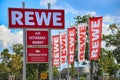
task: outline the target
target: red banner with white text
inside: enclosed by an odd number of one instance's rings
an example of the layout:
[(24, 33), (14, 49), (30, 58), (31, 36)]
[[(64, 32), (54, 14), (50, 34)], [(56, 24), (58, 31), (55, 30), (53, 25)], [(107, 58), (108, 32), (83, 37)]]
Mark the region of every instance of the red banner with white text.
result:
[(60, 62), (61, 65), (65, 63), (67, 60), (67, 33), (65, 31), (64, 33), (60, 33), (60, 53), (61, 57), (60, 55), (60, 60), (61, 64)]
[(90, 18), (89, 21), (89, 36), (90, 40), (89, 38), (90, 44), (90, 48), (89, 46), (90, 49), (90, 53), (89, 60), (95, 60), (99, 58), (101, 45), (102, 35), (102, 17), (93, 17), (95, 18)]
[(85, 53), (86, 39), (86, 28), (87, 24), (79, 24), (78, 27), (78, 38), (77, 36), (78, 40), (78, 62), (83, 62), (85, 59), (84, 55), (85, 57)]
[(52, 36), (52, 56), (53, 62), (53, 66), (59, 67), (60, 65), (60, 40), (59, 35), (55, 35), (57, 36)]
[(76, 34), (76, 28), (72, 27), (73, 28), (68, 28), (68, 63), (70, 64), (74, 64), (74, 56), (75, 48)]

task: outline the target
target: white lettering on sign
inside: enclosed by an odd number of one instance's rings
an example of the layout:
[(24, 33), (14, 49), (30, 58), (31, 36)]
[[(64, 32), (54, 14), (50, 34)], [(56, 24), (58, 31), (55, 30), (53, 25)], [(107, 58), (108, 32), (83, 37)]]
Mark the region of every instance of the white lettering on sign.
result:
[(92, 28), (98, 28), (100, 25), (100, 20), (96, 21), (92, 21), (91, 24)]
[(41, 32), (35, 32), (35, 35), (41, 35)]
[(65, 22), (64, 15), (65, 17), (64, 12), (64, 10), (50, 9), (31, 9), (23, 8), (25, 9), (21, 8), (8, 8), (8, 19), (9, 25), (8, 23), (9, 28), (42, 28), (47, 29), (45, 28), (56, 29), (63, 29), (65, 28), (65, 24), (64, 20)]
[(15, 25), (18, 23), (19, 25), (23, 25), (23, 22), (21, 20), (23, 17), (22, 13), (19, 11), (12, 11), (12, 24)]
[(32, 12), (30, 12), (26, 11), (25, 14), (25, 25), (34, 25), (36, 23), (32, 22), (33, 21), (33, 17), (31, 17), (35, 14)]
[(43, 41), (32, 41), (32, 44), (43, 44), (45, 42)]
[(52, 37), (53, 45), (53, 65), (55, 66), (59, 66), (60, 56), (59, 57), (60, 53), (60, 49), (59, 40), (59, 35), (55, 36)]
[(62, 26), (62, 23), (58, 21), (61, 21), (61, 18), (58, 16), (61, 16), (61, 13), (55, 12), (53, 14), (53, 25), (56, 26)]
[(46, 38), (46, 36), (29, 36), (29, 40), (45, 40)]
[(37, 12), (31, 11), (26, 11), (23, 13), (20, 11), (12, 11), (12, 15), (11, 13), (12, 17), (12, 25), (16, 25), (18, 22), (19, 25), (23, 25), (25, 22), (25, 25), (33, 25), (33, 27), (36, 23), (34, 22), (37, 22), (37, 25), (42, 26), (43, 22), (46, 26), (49, 26), (52, 19), (53, 25), (54, 26), (62, 26), (62, 24), (61, 19), (62, 21), (61, 16), (62, 16), (61, 12), (48, 12), (48, 14), (45, 12), (39, 12), (35, 11)]
[(57, 37), (55, 38), (54, 39), (54, 43), (55, 41), (54, 46), (54, 54), (55, 52), (54, 58), (59, 58), (59, 44), (58, 40), (59, 42), (58, 37)]
[(60, 52), (61, 56), (60, 58), (61, 58), (60, 62), (61, 60), (61, 65), (65, 63), (66, 59), (67, 54), (66, 56), (67, 52), (67, 33), (60, 33), (60, 40), (61, 50), (61, 54)]
[(69, 64), (73, 64), (74, 60), (74, 56), (75, 44), (75, 38), (76, 34), (75, 33), (75, 28), (72, 28), (68, 29), (68, 41), (69, 39), (68, 43), (68, 47), (69, 53), (68, 51), (69, 60)]
[(97, 21), (93, 21), (91, 22), (92, 30), (91, 28), (92, 34), (92, 46), (91, 57), (97, 57), (98, 53), (98, 49), (100, 44), (98, 41), (99, 41), (100, 35), (99, 36), (100, 32), (98, 28), (100, 27), (100, 20)]
[(100, 35), (99, 37), (99, 30), (97, 29), (92, 29), (92, 38), (93, 36), (92, 41), (96, 41), (95, 40), (99, 39)]
[(80, 31), (78, 32), (80, 32), (79, 37), (80, 35), (80, 44), (79, 42), (80, 48), (80, 53), (79, 58), (80, 56), (79, 60), (82, 61), (84, 61), (85, 48), (86, 36), (86, 26), (82, 26), (84, 27), (80, 27)]
[(36, 17), (38, 25), (42, 25), (43, 21), (44, 21), (46, 26), (48, 26), (50, 24), (51, 12), (48, 12), (48, 17), (47, 17), (45, 12), (41, 12), (41, 15), (39, 12), (35, 12)]
[(56, 58), (54, 60), (54, 65), (58, 66), (59, 62), (59, 60), (60, 59)]

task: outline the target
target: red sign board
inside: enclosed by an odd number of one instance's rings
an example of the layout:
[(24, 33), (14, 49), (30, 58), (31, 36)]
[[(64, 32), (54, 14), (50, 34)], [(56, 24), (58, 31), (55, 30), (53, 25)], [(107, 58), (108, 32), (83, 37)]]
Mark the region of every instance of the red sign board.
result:
[(48, 48), (27, 48), (27, 63), (47, 63), (48, 61)]
[(95, 60), (99, 59), (100, 55), (100, 52), (101, 48), (100, 50), (101, 46), (102, 34), (102, 17), (95, 17), (93, 18), (89, 18), (89, 24), (90, 22), (89, 29), (89, 35), (90, 33), (89, 37), (90, 39), (89, 40), (90, 44), (90, 48), (88, 49), (90, 49), (90, 53), (89, 60)]
[(48, 31), (39, 31), (31, 30), (27, 30), (27, 45), (48, 45)]
[(58, 10), (54, 9), (56, 10), (50, 9), (51, 10), (45, 9), (31, 9), (15, 8), (8, 8), (8, 14), (9, 20), (8, 18), (9, 22), (9, 28), (43, 28), (58, 29), (64, 29), (64, 24), (65, 26), (64, 19), (64, 10)]
[(74, 27), (70, 28), (68, 28), (68, 63), (70, 64), (74, 64), (74, 60), (75, 48), (76, 34), (76, 28)]

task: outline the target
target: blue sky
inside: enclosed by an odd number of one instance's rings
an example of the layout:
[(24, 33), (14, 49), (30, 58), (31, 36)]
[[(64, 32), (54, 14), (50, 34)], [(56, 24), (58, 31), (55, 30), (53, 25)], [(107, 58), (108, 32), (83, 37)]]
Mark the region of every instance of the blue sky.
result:
[[(106, 28), (108, 27), (108, 24), (111, 24), (115, 22), (116, 18), (120, 18), (120, 1), (118, 0), (4, 0), (0, 0), (0, 49), (5, 48), (9, 48), (12, 44), (17, 43), (21, 43), (23, 42), (22, 37), (22, 30), (16, 29), (9, 29), (8, 26), (8, 9), (9, 7), (16, 8), (22, 8), (22, 2), (24, 1), (25, 3), (25, 7), (28, 8), (34, 8), (41, 9), (39, 8), (46, 9), (47, 9), (47, 4), (48, 2), (51, 3), (51, 8), (54, 9), (64, 9), (65, 11), (65, 28), (64, 30), (52, 30), (52, 35), (59, 34), (59, 31), (61, 32), (65, 32), (67, 28), (75, 24), (74, 16), (81, 15), (90, 14), (94, 16), (102, 16), (103, 18), (103, 26), (106, 26), (103, 28)], [(103, 32), (103, 34), (106, 30), (104, 29)], [(109, 32), (105, 33), (108, 34), (109, 34)]]
[[(45, 6), (48, 6), (44, 3), (51, 2), (51, 8), (55, 8), (58, 9), (56, 8), (70, 9), (65, 12), (67, 13), (66, 18), (66, 19), (71, 18), (69, 19), (73, 19), (74, 16), (76, 16), (76, 14), (83, 14), (87, 12), (94, 12), (98, 15), (102, 16), (109, 15), (114, 16), (118, 15), (116, 16), (120, 15), (120, 2), (119, 0), (0, 0), (0, 25), (5, 24), (3, 25), (8, 26), (8, 15), (7, 13), (8, 7), (21, 8), (22, 6), (22, 2), (24, 1), (26, 4), (26, 8), (48, 8)], [(73, 8), (73, 11), (76, 11), (74, 12), (70, 12), (72, 11)], [(70, 17), (67, 16), (68, 15), (70, 15)], [(76, 13), (79, 12), (81, 13)], [(70, 10), (71, 8), (71, 11)]]

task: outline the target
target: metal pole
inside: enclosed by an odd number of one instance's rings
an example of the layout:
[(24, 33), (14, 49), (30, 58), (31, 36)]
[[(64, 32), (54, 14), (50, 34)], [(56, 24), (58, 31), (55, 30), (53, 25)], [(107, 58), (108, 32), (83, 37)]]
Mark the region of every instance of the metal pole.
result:
[(59, 80), (61, 80), (61, 64), (59, 67)]
[(38, 80), (39, 80), (39, 62), (37, 65), (38, 76)]
[[(51, 29), (48, 29), (48, 36), (49, 42), (48, 40), (49, 44), (48, 46), (49, 50), (49, 80), (52, 80), (52, 57), (51, 44)], [(50, 3), (48, 3), (48, 9), (50, 9)]]
[[(26, 29), (23, 29), (23, 80), (26, 80)], [(25, 3), (23, 1), (22, 6), (24, 9), (25, 7)]]
[[(79, 27), (77, 25), (77, 34), (78, 38), (77, 36), (77, 43), (78, 41), (77, 48), (79, 54), (80, 50), (79, 47), (80, 45), (79, 46), (80, 41), (78, 40), (79, 38), (79, 33), (78, 35), (79, 30)], [(80, 79), (79, 74), (79, 56), (77, 57), (78, 59), (78, 80)]]
[[(92, 63), (93, 65), (92, 59), (89, 64), (89, 70), (90, 80), (92, 80)], [(88, 46), (89, 47), (91, 46), (90, 45), (89, 43), (90, 41), (90, 39), (89, 32), (90, 34), (89, 29), (90, 24), (89, 23), (89, 18), (87, 24), (88, 24), (87, 28), (88, 26), (88, 36), (87, 34), (88, 38)], [(88, 50), (89, 50), (88, 52), (89, 58), (90, 56), (90, 52), (89, 48), (88, 47)]]
[(79, 61), (78, 64), (78, 80), (80, 79), (79, 72)]
[[(59, 67), (59, 72), (60, 70), (59, 75), (59, 79), (61, 80), (61, 48), (58, 48), (60, 49), (60, 56)], [(60, 31), (59, 33), (59, 38), (60, 36)], [(61, 38), (58, 39), (61, 41)], [(61, 47), (61, 43), (60, 42), (60, 47)]]
[[(68, 76), (67, 80), (69, 80), (69, 66), (68, 57), (67, 55), (67, 60), (68, 68)], [(67, 53), (68, 55), (68, 34), (67, 36)]]
[(67, 60), (68, 66), (68, 79), (66, 80), (69, 80), (69, 64)]

